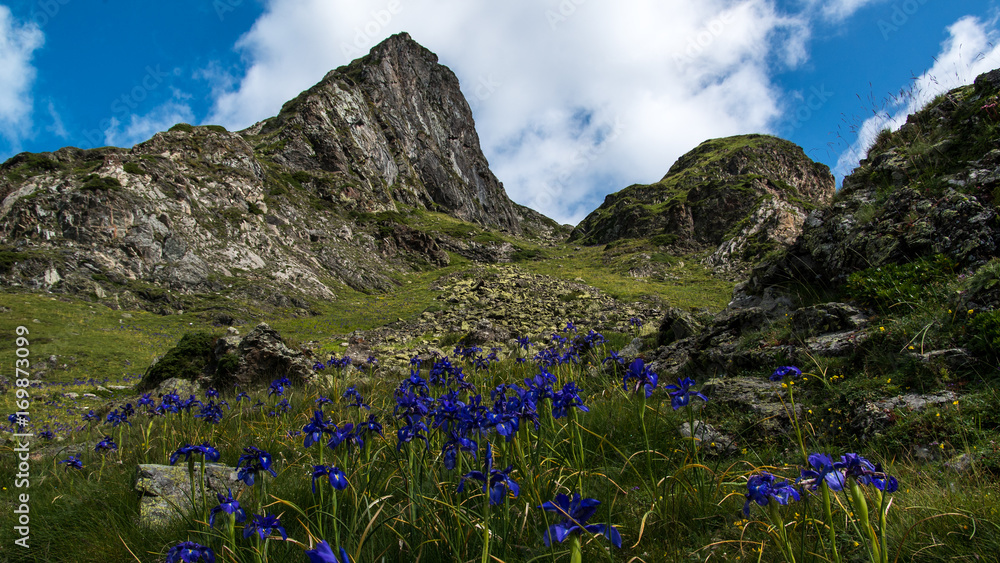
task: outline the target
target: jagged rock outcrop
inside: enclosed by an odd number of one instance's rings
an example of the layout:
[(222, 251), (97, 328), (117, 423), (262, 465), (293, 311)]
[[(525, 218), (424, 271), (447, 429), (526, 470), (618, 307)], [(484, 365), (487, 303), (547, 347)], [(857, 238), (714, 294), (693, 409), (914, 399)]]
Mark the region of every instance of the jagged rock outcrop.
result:
[(783, 310), (792, 305), (783, 288), (797, 284), (829, 289), (841, 285), (853, 272), (940, 254), (952, 258), (961, 270), (974, 269), (1000, 254), (1000, 222), (996, 213), (1000, 197), (1000, 151), (997, 147), (997, 125), (1000, 121), (1000, 68), (977, 78), (974, 84), (952, 90), (908, 118), (899, 131), (884, 131), (855, 171), (843, 181), (843, 187), (830, 207), (817, 210), (808, 217), (801, 236), (782, 256), (760, 265), (734, 295), (733, 306), (763, 306)]
[(0, 165), (0, 284), (78, 295), (118, 308), (143, 308), (165, 314), (189, 310), (247, 309), (293, 309), (307, 315), (312, 301), (335, 299), (340, 284), (362, 291), (386, 291), (398, 283), (393, 275), (427, 264), (441, 266), (450, 261), (440, 241), (453, 237), (434, 230), (431, 212), (442, 212), (480, 227), (513, 236), (562, 237), (561, 228), (552, 221), (509, 200), (482, 153), (471, 113), (453, 73), (404, 33), (375, 46), (368, 56), (328, 74), (321, 82), (286, 105), (279, 115), (236, 134), (217, 126), (195, 127), (181, 124), (131, 148), (61, 149), (52, 153), (20, 154)]
[(606, 244), (622, 238), (649, 238), (677, 253), (713, 250), (706, 262), (718, 270), (732, 272), (745, 269), (771, 250), (789, 245), (795, 240), (809, 211), (829, 202), (834, 194), (834, 179), (826, 166), (812, 161), (793, 143), (765, 135), (745, 135), (706, 141), (676, 161), (663, 179), (653, 185), (634, 185), (606, 197), (605, 202), (577, 226), (569, 239), (587, 244)]
[(253, 126), (244, 133), (272, 160), (292, 172), (304, 171), (315, 175), (310, 181), (321, 183), (324, 197), (351, 202), (376, 210), (394, 210), (397, 202), (442, 211), (470, 222), (519, 234), (524, 227), (538, 227), (539, 215), (520, 208), (510, 201), (482, 154), (470, 107), (460, 91), (458, 79), (448, 68), (438, 64), (438, 56), (414, 42), (407, 33), (392, 36), (372, 49), (368, 55), (329, 73), (321, 82), (287, 103), (276, 117)]

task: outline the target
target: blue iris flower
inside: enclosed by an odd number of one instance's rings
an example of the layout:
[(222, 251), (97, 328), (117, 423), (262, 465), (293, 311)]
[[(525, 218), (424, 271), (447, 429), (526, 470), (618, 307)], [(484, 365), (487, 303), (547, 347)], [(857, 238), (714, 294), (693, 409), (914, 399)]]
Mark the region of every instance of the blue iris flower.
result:
[(747, 485), (748, 489), (743, 510), (745, 516), (749, 515), (750, 503), (754, 502), (763, 507), (773, 500), (781, 505), (787, 505), (790, 500), (800, 501), (800, 496), (797, 490), (786, 481), (777, 481), (774, 475), (767, 472), (762, 472), (749, 478)]
[(245, 454), (240, 457), (236, 466), (237, 472), (237, 478), (243, 481), (246, 485), (251, 486), (254, 484), (255, 476), (258, 472), (267, 471), (274, 477), (278, 475), (272, 467), (273, 459), (270, 454), (255, 447), (251, 446), (244, 449)]
[(690, 378), (677, 378), (678, 385), (668, 385), (664, 388), (668, 390), (671, 397), (671, 403), (674, 410), (678, 409), (689, 404), (691, 397), (696, 397), (705, 401), (709, 400), (702, 393), (691, 390), (691, 386), (696, 383), (694, 379)]
[(822, 482), (825, 481), (831, 491), (842, 491), (845, 483), (845, 476), (843, 471), (837, 468), (829, 455), (818, 453), (813, 453), (808, 456), (809, 465), (815, 470), (802, 470), (798, 481), (800, 485), (808, 488), (813, 491), (817, 490)]
[(327, 542), (324, 540), (317, 543), (315, 549), (304, 552), (309, 558), (311, 563), (351, 563), (346, 551), (342, 546), (339, 550), (339, 555), (335, 555)]
[(179, 408), (183, 409), (188, 412), (195, 406), (205, 406), (202, 402), (195, 397), (195, 395), (191, 394), (188, 399), (179, 404)]
[(271, 382), (268, 393), (268, 396), (275, 395), (281, 396), (284, 392), (286, 386), (290, 385), (290, 380), (286, 377), (282, 377), (284, 378), (277, 379)]
[(359, 440), (357, 436), (354, 432), (354, 427), (353, 423), (347, 423), (338, 428), (334, 425), (331, 437), (327, 444), (329, 448), (334, 450), (342, 443), (346, 442), (349, 446), (356, 445), (360, 448), (363, 444), (363, 440)]
[(360, 423), (356, 426), (355, 433), (362, 447), (365, 434), (369, 432), (376, 433), (381, 436), (384, 436), (383, 431), (383, 427), (377, 420), (375, 416), (370, 414), (366, 422)]
[(637, 393), (640, 388), (644, 388), (646, 397), (649, 398), (656, 387), (658, 383), (658, 375), (650, 370), (645, 366), (644, 361), (640, 358), (636, 358), (629, 366), (623, 378), (623, 386), (626, 391), (630, 389), (629, 380), (634, 379), (636, 380), (632, 389), (633, 393)]
[(418, 417), (422, 417), (427, 415), (430, 409), (429, 404), (434, 400), (424, 395), (417, 395), (410, 391), (396, 396), (396, 406), (393, 413), (400, 418)]
[(403, 444), (412, 442), (416, 438), (422, 439), (429, 450), (429, 441), (424, 433), (428, 432), (428, 428), (424, 422), (418, 418), (411, 417), (407, 417), (408, 424), (400, 428), (397, 432), (397, 436), (398, 442), (397, 447), (397, 451), (401, 449)]
[(501, 504), (508, 490), (516, 498), (519, 494), (519, 485), (510, 478), (509, 474), (512, 470), (512, 464), (503, 470), (493, 469), (492, 445), (487, 442), (487, 451), (485, 457), (485, 472), (471, 471), (463, 476), (457, 490), (460, 493), (464, 491), (464, 484), (467, 479), (473, 479), (483, 482), (483, 493), (489, 492), (489, 502), (492, 506)]
[(210, 527), (214, 527), (214, 519), (218, 513), (223, 512), (232, 515), (237, 523), (243, 523), (246, 519), (246, 513), (240, 506), (239, 502), (234, 498), (230, 489), (225, 497), (220, 493), (216, 493), (219, 503), (219, 505), (211, 509), (209, 519), (209, 523)]
[(802, 372), (798, 367), (792, 366), (783, 366), (776, 369), (769, 378), (772, 381), (780, 381), (786, 377), (793, 378), (802, 376)]
[(330, 428), (330, 423), (326, 421), (322, 410), (315, 410), (312, 420), (303, 427), (302, 431), (305, 436), (303, 447), (308, 448), (314, 443), (319, 442), (325, 432), (327, 434), (333, 433)]
[(327, 476), (331, 486), (338, 490), (344, 490), (348, 485), (348, 481), (345, 473), (339, 468), (332, 466), (315, 465), (312, 477), (312, 484), (313, 494), (316, 494), (316, 480), (321, 477)]
[(450, 438), (444, 445), (442, 450), (445, 468), (451, 470), (455, 469), (458, 455), (463, 451), (472, 453), (473, 457), (477, 459), (478, 444), (473, 440), (461, 436), (454, 432), (450, 432)]
[(103, 450), (112, 451), (118, 449), (118, 445), (114, 442), (110, 436), (105, 436), (103, 440), (98, 443), (95, 448), (95, 453)]
[(217, 424), (222, 420), (224, 414), (220, 405), (215, 403), (215, 401), (210, 401), (207, 405), (203, 405), (198, 414), (194, 416), (197, 418), (202, 418), (207, 422)]
[(833, 465), (839, 469), (843, 469), (846, 476), (855, 478), (860, 485), (871, 485), (881, 491), (892, 493), (898, 489), (898, 481), (893, 477), (887, 475), (880, 464), (873, 464), (865, 458), (855, 453), (849, 453), (841, 457), (841, 461)]
[(248, 537), (255, 532), (262, 541), (271, 535), (272, 530), (276, 530), (281, 536), (283, 540), (287, 540), (287, 533), (276, 516), (268, 514), (269, 515), (254, 515), (250, 523), (245, 526), (244, 531), (244, 538)]
[(607, 361), (612, 361), (620, 365), (624, 365), (626, 361), (625, 358), (621, 357), (616, 351), (612, 350), (610, 353), (610, 355), (603, 360), (601, 364), (609, 362)]
[(353, 385), (346, 390), (342, 396), (342, 398), (354, 400), (349, 404), (359, 408), (363, 408), (370, 411), (370, 406), (364, 403), (363, 398)]
[(589, 412), (589, 408), (585, 406), (582, 399), (579, 395), (580, 390), (573, 381), (569, 381), (561, 390), (554, 393), (552, 399), (552, 414), (553, 418), (558, 419), (567, 416), (569, 408), (575, 407), (585, 412)]
[(613, 526), (602, 524), (585, 524), (593, 516), (600, 501), (593, 499), (582, 499), (580, 495), (575, 492), (572, 500), (565, 494), (559, 493), (553, 501), (544, 503), (540, 508), (545, 510), (559, 513), (564, 519), (559, 523), (550, 526), (544, 536), (544, 543), (548, 547), (553, 539), (561, 543), (572, 534), (580, 534), (584, 531), (594, 534), (601, 534), (608, 538), (616, 547), (620, 548), (622, 541), (619, 531)]
[(215, 462), (220, 459), (220, 453), (206, 442), (198, 446), (193, 446), (189, 444), (180, 448), (170, 456), (170, 465), (174, 465), (180, 455), (185, 455), (185, 461), (189, 460), (192, 454), (197, 453), (203, 455), (205, 459)]
[(61, 464), (65, 463), (67, 469), (73, 468), (79, 470), (83, 468), (82, 462), (77, 455), (71, 455), (67, 459), (57, 462)]
[(112, 424), (113, 427), (117, 427), (118, 425), (123, 423), (127, 424), (131, 427), (131, 423), (128, 419), (128, 415), (126, 412), (122, 412), (118, 409), (116, 409), (111, 412), (109, 412), (106, 418), (106, 423)]
[(200, 560), (203, 560), (207, 563), (214, 563), (215, 559), (214, 553), (209, 547), (203, 546), (194, 542), (186, 541), (173, 546), (168, 552), (166, 556), (165, 563), (195, 563)]

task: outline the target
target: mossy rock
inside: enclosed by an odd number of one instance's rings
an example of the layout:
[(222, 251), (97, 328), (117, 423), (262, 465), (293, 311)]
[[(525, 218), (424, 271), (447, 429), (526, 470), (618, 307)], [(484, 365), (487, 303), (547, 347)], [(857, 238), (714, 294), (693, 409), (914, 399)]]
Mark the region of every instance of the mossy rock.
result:
[(139, 390), (146, 391), (155, 388), (163, 382), (172, 378), (195, 380), (205, 374), (205, 368), (213, 361), (213, 348), (216, 337), (207, 332), (186, 333), (174, 348), (170, 349), (161, 359), (150, 366), (139, 385)]

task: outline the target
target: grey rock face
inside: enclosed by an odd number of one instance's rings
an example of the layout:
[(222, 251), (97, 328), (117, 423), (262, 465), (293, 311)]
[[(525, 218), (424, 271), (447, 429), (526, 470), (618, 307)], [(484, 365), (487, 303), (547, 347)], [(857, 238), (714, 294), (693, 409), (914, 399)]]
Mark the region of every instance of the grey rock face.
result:
[(679, 432), (683, 438), (693, 438), (697, 441), (697, 446), (701, 451), (710, 455), (719, 456), (730, 456), (736, 454), (739, 450), (736, 440), (732, 437), (720, 432), (711, 425), (703, 421), (695, 420), (693, 433), (690, 422), (685, 422), (680, 426)]
[[(65, 148), (53, 153), (21, 154), (0, 165), (0, 241), (19, 241), (8, 266), (0, 271), (0, 284), (86, 296), (116, 308), (140, 307), (167, 315), (188, 308), (193, 294), (221, 294), (265, 307), (295, 307), (307, 311), (310, 301), (335, 299), (339, 282), (363, 291), (393, 289), (395, 273), (411, 271), (415, 264), (447, 265), (449, 259), (434, 233), (407, 227), (405, 213), (442, 212), (489, 229), (546, 238), (562, 233), (554, 222), (509, 200), (482, 153), (471, 113), (454, 74), (404, 33), (377, 45), (368, 56), (329, 73), (321, 82), (285, 105), (279, 115), (236, 134), (217, 127), (178, 126), (128, 150), (116, 148), (85, 150)], [(515, 248), (490, 249), (471, 242), (472, 254), (508, 260)]]
[(998, 94), (995, 71), (981, 76), (974, 85), (961, 87), (937, 98), (934, 103), (912, 115), (900, 129), (880, 137), (867, 156), (843, 182), (843, 187), (831, 205), (813, 212), (806, 220), (801, 235), (786, 253), (755, 269), (747, 282), (737, 287), (733, 302), (738, 306), (758, 305), (768, 291), (792, 281), (827, 288), (839, 286), (853, 272), (940, 254), (950, 257), (962, 269), (975, 269), (1000, 254), (1000, 219), (997, 214), (996, 196), (1000, 183), (1000, 152), (990, 138), (993, 119), (982, 107)]
[(912, 393), (865, 403), (857, 407), (851, 420), (852, 431), (863, 437), (869, 437), (882, 431), (893, 423), (892, 414), (894, 410), (902, 410), (918, 412), (928, 408), (933, 408), (948, 404), (957, 399), (957, 395), (950, 391), (942, 391), (937, 393), (924, 395)]
[(187, 398), (192, 395), (199, 396), (202, 392), (202, 386), (197, 382), (179, 378), (170, 378), (160, 383), (151, 393), (151, 397), (156, 397), (169, 394), (177, 394), (182, 400)]
[(719, 272), (739, 273), (760, 259), (768, 251), (789, 246), (797, 238), (810, 208), (828, 203), (835, 192), (834, 180), (827, 167), (813, 162), (794, 143), (763, 135), (746, 135), (706, 141), (677, 160), (657, 184), (631, 186), (607, 197), (602, 205), (581, 222), (571, 235), (571, 239), (590, 244), (606, 244), (619, 239), (653, 237), (676, 253), (715, 249), (705, 261)]
[(438, 57), (412, 40), (408, 34), (401, 33), (379, 44), (365, 57), (331, 72), (318, 84), (284, 106), (279, 115), (247, 131), (283, 147), (271, 156), (276, 162), (292, 170), (323, 171), (338, 182), (332, 189), (350, 200), (364, 194), (363, 204), (375, 210), (393, 210), (396, 202), (443, 210), (463, 220), (517, 233), (521, 231), (522, 214), (509, 199), (482, 154), (470, 107), (461, 92), (457, 78), (448, 68), (438, 64)]
[(219, 388), (230, 388), (234, 385), (239, 385), (242, 389), (266, 386), (276, 379), (287, 377), (293, 384), (300, 384), (313, 376), (312, 363), (300, 351), (290, 349), (282, 340), (280, 335), (265, 323), (261, 323), (241, 339), (235, 351), (239, 359), (239, 367), (234, 373), (228, 374), (217, 373), (212, 382)]
[(848, 330), (856, 330), (867, 326), (867, 318), (858, 308), (842, 303), (827, 303), (819, 305), (794, 310), (791, 321), (794, 333), (799, 336), (806, 337)]
[(216, 494), (227, 495), (230, 490), (235, 496), (243, 484), (237, 478), (235, 469), (222, 464), (212, 463), (205, 463), (204, 487), (205, 497), (201, 488), (202, 478), (200, 461), (194, 464), (194, 492), (192, 496), (191, 478), (187, 464), (182, 461), (175, 465), (143, 464), (137, 465), (135, 489), (140, 495), (139, 523), (145, 527), (154, 527), (166, 525), (171, 521), (191, 514), (195, 507), (200, 508), (206, 500), (210, 508), (218, 504)]

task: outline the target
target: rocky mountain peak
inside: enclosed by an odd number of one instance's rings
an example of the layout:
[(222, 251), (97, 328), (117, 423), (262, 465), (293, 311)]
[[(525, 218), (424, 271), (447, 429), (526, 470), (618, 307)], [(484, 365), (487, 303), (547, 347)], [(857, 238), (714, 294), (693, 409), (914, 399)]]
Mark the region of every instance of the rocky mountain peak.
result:
[(771, 136), (754, 134), (708, 140), (678, 159), (659, 182), (649, 185), (633, 185), (607, 197), (604, 203), (573, 231), (571, 238), (587, 244), (605, 244), (625, 238), (652, 238), (676, 252), (687, 253), (714, 250), (706, 261), (716, 269), (727, 271), (743, 271), (769, 250), (792, 243), (798, 235), (809, 211), (830, 201), (835, 191), (834, 179), (825, 165), (812, 162), (796, 144)]
[(470, 107), (461, 92), (458, 79), (450, 69), (437, 63), (437, 56), (414, 41), (407, 33), (396, 34), (372, 48), (369, 54), (327, 74), (322, 81), (283, 106), (279, 115), (242, 132), (267, 159), (294, 171), (305, 171), (320, 177), (328, 187), (327, 197), (352, 200), (369, 211), (395, 210), (397, 203), (443, 211), (466, 221), (515, 233), (539, 224), (541, 217), (512, 203), (491, 170), (481, 148)]

